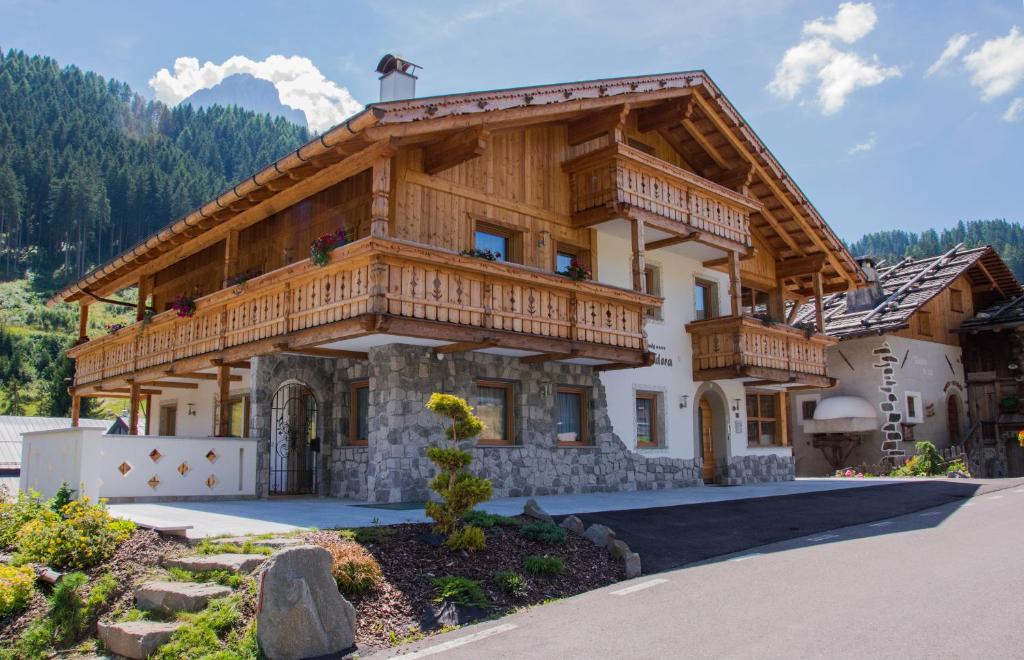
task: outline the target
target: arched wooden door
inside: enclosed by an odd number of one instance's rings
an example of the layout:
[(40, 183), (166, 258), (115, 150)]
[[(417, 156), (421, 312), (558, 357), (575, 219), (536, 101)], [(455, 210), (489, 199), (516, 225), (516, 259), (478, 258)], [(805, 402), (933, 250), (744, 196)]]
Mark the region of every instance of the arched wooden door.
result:
[(701, 397), (698, 407), (699, 425), (701, 437), (700, 451), (703, 462), (703, 478), (705, 482), (713, 482), (715, 478), (715, 465), (713, 425), (714, 419), (711, 406), (705, 397)]
[(949, 396), (947, 399), (947, 425), (951, 445), (961, 445), (960, 405), (959, 407), (959, 401), (957, 396)]

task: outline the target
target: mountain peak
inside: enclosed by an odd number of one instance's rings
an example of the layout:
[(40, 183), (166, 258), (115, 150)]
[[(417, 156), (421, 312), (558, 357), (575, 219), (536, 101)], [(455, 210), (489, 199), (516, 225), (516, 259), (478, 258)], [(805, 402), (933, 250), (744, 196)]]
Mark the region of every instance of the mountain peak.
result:
[(254, 112), (283, 118), (293, 123), (308, 128), (305, 114), (300, 110), (288, 107), (281, 103), (278, 92), (273, 83), (260, 79), (248, 74), (236, 74), (227, 77), (211, 88), (199, 90), (183, 100), (180, 104), (190, 104), (197, 109), (216, 105), (227, 106), (234, 105)]

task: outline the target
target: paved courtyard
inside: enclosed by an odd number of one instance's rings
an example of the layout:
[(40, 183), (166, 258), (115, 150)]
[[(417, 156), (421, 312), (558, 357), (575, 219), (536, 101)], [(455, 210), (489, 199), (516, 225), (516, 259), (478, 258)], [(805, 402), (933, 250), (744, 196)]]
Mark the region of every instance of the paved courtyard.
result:
[[(369, 505), (356, 501), (314, 497), (276, 497), (271, 499), (114, 504), (109, 507), (113, 514), (144, 524), (164, 527), (191, 525), (186, 534), (192, 539), (222, 535), (281, 533), (304, 529), (341, 528), (428, 521), (421, 505)], [(863, 480), (845, 479), (798, 479), (794, 481), (744, 486), (722, 487), (712, 486), (664, 490), (544, 496), (535, 497), (545, 510), (554, 515), (608, 511), (620, 511), (794, 495), (851, 488), (883, 487), (900, 481), (880, 479)], [(493, 513), (511, 515), (520, 513), (528, 497), (495, 499), (479, 507)]]

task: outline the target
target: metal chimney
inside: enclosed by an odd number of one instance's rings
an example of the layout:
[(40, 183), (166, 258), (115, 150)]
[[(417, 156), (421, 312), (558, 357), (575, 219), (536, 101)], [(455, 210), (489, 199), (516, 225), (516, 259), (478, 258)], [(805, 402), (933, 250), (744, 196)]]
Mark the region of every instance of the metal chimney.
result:
[(376, 69), (380, 75), (380, 101), (384, 102), (415, 98), (415, 89), (417, 77), (414, 72), (421, 67), (392, 54), (386, 54), (380, 61)]
[(863, 256), (855, 259), (864, 274), (867, 285), (848, 291), (846, 301), (847, 311), (852, 312), (865, 310), (874, 308), (884, 295), (877, 269), (877, 264), (874, 258), (869, 256)]

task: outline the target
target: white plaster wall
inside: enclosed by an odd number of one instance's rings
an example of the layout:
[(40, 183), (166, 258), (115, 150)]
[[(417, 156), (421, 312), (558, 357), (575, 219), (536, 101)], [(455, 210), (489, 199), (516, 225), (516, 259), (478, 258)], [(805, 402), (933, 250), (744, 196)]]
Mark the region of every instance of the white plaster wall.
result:
[[(22, 470), (21, 488), (39, 490), (46, 497), (51, 497), (63, 481), (92, 499), (211, 497), (239, 497), (255, 495), (256, 441), (249, 439), (106, 435), (102, 429), (72, 428), (23, 434), (23, 459), (29, 460)], [(123, 463), (131, 468), (124, 474), (118, 469)], [(160, 454), (156, 459), (150, 456), (154, 449)], [(155, 477), (158, 482), (148, 483)]]
[[(607, 391), (608, 411), (615, 432), (627, 445), (646, 455), (691, 459), (699, 455), (695, 435), (695, 392), (701, 383), (693, 381), (691, 339), (684, 326), (695, 319), (694, 284), (697, 277), (718, 283), (719, 310), (729, 310), (728, 278), (725, 273), (705, 268), (700, 260), (664, 249), (649, 254), (648, 263), (661, 267), (663, 303), (661, 320), (647, 319), (646, 330), (650, 347), (660, 362), (645, 368), (603, 372), (600, 377)], [(725, 394), (730, 412), (727, 442), (730, 456), (775, 454), (789, 456), (789, 447), (748, 447), (746, 436), (745, 389), (739, 380), (715, 381)], [(597, 280), (602, 283), (628, 288), (632, 286), (630, 240), (620, 234), (598, 230), (596, 234), (598, 248)], [(637, 389), (663, 393), (666, 434), (663, 448), (637, 448), (634, 393)], [(681, 395), (688, 395), (687, 408), (680, 408)], [(739, 416), (731, 409), (739, 399)], [(672, 365), (662, 364), (663, 360), (670, 360)]]
[[(967, 416), (967, 397), (961, 347), (890, 335), (875, 335), (842, 341), (828, 350), (829, 373), (840, 380), (836, 388), (818, 391), (822, 399), (838, 395), (856, 395), (870, 401), (878, 413), (880, 426), (885, 422), (879, 406), (885, 395), (878, 389), (882, 384), (882, 371), (872, 366), (879, 361), (873, 351), (888, 343), (897, 362), (893, 363), (897, 409), (906, 421), (905, 392), (917, 392), (922, 395), (924, 408), (934, 406), (934, 414), (915, 426), (914, 441), (928, 440), (941, 449), (950, 445), (946, 414), (946, 402), (950, 392), (958, 392), (961, 400), (961, 432), (966, 432)], [(812, 448), (810, 435), (804, 433), (800, 419), (799, 396), (792, 396), (790, 403), (797, 476), (820, 476), (828, 474), (830, 467), (818, 449)], [(850, 465), (872, 465), (880, 461), (882, 436), (880, 432), (868, 436), (847, 461)], [(914, 442), (904, 442), (901, 446), (908, 456), (914, 454)]]
[[(215, 406), (218, 395), (218, 388), (216, 380), (199, 380), (194, 382), (198, 383), (198, 389), (180, 389), (164, 388), (161, 394), (152, 396), (150, 418), (150, 435), (156, 435), (159, 431), (159, 412), (162, 405), (177, 403), (176, 436), (200, 438), (214, 435)], [(250, 392), (250, 370), (245, 370), (232, 370), (232, 374), (242, 376), (240, 381), (232, 382), (230, 391), (232, 396)], [(189, 403), (193, 404), (195, 415), (188, 415)]]

